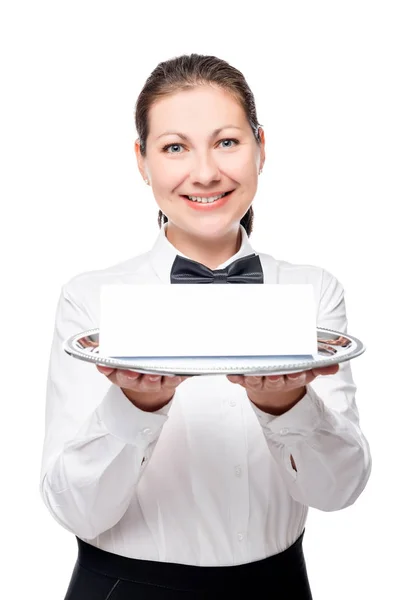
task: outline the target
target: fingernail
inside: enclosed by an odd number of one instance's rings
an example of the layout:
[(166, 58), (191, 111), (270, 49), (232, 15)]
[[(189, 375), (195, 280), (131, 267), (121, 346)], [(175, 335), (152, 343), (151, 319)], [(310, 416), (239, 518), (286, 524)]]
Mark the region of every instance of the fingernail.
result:
[(294, 374), (292, 375), (288, 375), (288, 378), (294, 381), (303, 379), (306, 376), (303, 374)]
[(139, 373), (135, 372), (129, 372), (124, 374), (125, 376), (131, 378), (135, 378), (139, 377)]
[(161, 378), (160, 377), (159, 375), (149, 375), (149, 378), (151, 381), (155, 381)]

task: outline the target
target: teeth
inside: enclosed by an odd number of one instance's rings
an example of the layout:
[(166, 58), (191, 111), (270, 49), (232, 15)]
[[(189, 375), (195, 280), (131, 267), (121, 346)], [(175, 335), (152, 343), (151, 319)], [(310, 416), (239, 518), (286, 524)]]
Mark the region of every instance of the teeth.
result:
[(204, 203), (211, 203), (221, 198), (226, 194), (224, 192), (223, 194), (213, 197), (208, 198), (204, 198), (192, 196), (188, 196), (189, 199), (193, 201)]

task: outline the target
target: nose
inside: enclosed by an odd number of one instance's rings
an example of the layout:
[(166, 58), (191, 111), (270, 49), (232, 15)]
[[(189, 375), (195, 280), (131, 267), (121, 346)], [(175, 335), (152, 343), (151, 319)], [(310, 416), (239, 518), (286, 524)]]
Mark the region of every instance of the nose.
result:
[(192, 183), (201, 185), (205, 186), (210, 186), (211, 183), (220, 180), (220, 171), (217, 163), (213, 157), (208, 153), (201, 156), (198, 156), (194, 159), (192, 168), (191, 169), (191, 177)]

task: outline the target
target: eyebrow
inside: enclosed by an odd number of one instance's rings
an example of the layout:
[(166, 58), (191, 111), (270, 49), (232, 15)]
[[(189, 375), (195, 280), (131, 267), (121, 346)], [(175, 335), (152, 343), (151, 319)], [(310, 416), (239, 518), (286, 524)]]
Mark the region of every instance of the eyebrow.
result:
[[(215, 130), (211, 133), (209, 137), (211, 139), (217, 135), (223, 130), (228, 128), (241, 129), (243, 129), (240, 127), (235, 125), (229, 124)], [(155, 139), (158, 139), (166, 135), (176, 135), (189, 142), (189, 138), (185, 135), (183, 133), (171, 131), (167, 131), (162, 134)]]

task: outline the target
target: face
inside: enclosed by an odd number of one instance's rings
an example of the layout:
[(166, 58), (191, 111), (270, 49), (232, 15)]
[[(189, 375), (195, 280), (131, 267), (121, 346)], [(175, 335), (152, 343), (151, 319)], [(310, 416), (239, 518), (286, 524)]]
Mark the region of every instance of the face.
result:
[[(139, 169), (144, 179), (149, 179), (158, 206), (168, 218), (168, 231), (175, 230), (193, 237), (218, 238), (238, 229), (240, 221), (251, 205), (257, 189), (258, 173), (265, 160), (264, 133), (260, 128), (261, 148), (257, 143), (242, 107), (228, 92), (208, 85), (173, 94), (163, 98), (152, 106), (149, 113), (149, 132), (146, 149), (146, 157), (140, 157), (138, 140), (135, 145)], [(214, 202), (205, 204), (190, 200), (186, 196), (213, 197), (228, 192), (227, 196)]]

